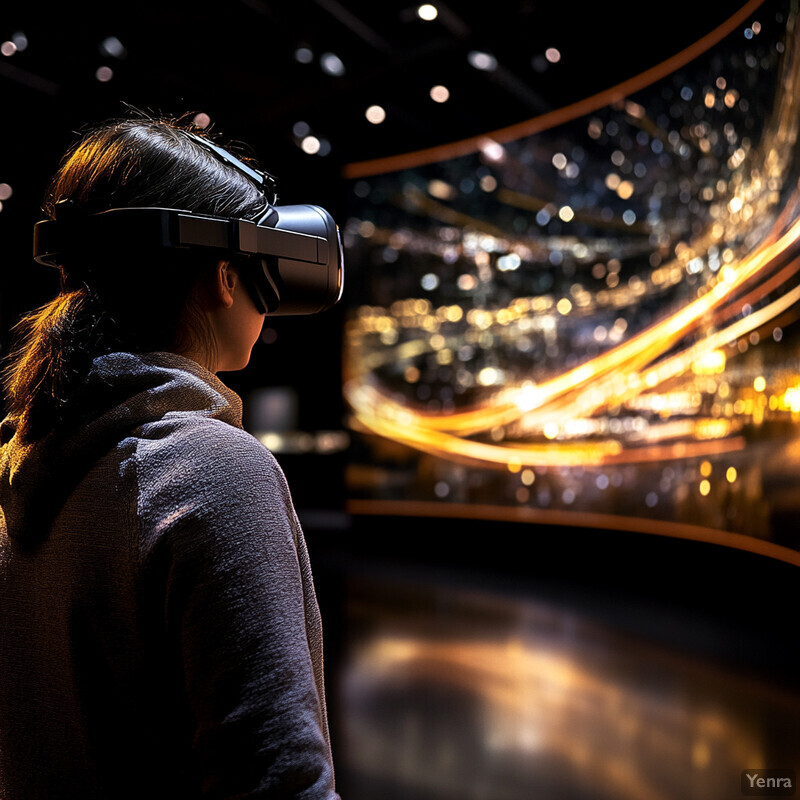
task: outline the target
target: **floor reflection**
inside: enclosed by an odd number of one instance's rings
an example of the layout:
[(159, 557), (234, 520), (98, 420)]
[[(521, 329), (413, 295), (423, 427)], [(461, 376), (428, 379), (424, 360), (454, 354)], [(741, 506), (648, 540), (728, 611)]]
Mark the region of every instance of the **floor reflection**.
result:
[[(800, 695), (769, 681), (654, 642), (645, 630), (640, 637), (588, 612), (520, 596), (385, 578), (351, 580), (348, 592), (351, 642), (340, 678), (339, 696), (345, 709), (339, 766), (350, 800), (373, 798), (496, 800), (608, 800), (722, 800), (739, 796), (742, 769), (800, 767)], [(669, 619), (653, 619), (652, 625), (669, 624)]]

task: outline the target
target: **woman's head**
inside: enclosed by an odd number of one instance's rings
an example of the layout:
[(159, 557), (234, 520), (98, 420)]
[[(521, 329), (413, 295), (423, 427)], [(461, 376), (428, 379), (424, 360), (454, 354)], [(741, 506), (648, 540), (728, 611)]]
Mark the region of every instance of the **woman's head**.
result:
[(239, 171), (225, 164), (194, 139), (182, 131), (191, 129), (191, 125), (175, 120), (141, 118), (114, 120), (88, 129), (65, 156), (45, 198), (45, 212), (53, 219), (59, 200), (71, 200), (74, 210), (92, 213), (112, 208), (140, 206), (176, 208), (222, 216), (250, 218), (265, 206), (265, 198), (258, 188)]
[[(41, 429), (59, 423), (69, 405), (76, 384), (85, 376), (94, 357), (111, 351), (145, 352), (163, 350), (186, 353), (213, 368), (218, 365), (219, 324), (219, 310), (224, 319), (225, 290), (239, 290), (237, 309), (251, 310), (235, 265), (180, 250), (144, 255), (122, 245), (117, 251), (105, 253), (77, 253), (61, 264), (61, 295), (20, 321), (21, 341), (6, 373), (6, 391), (9, 410)], [(63, 213), (80, 215), (133, 206), (175, 208), (217, 216), (252, 218), (262, 213), (269, 199), (243, 173), (224, 163), (193, 137), (183, 132), (194, 128), (183, 120), (144, 117), (113, 120), (87, 129), (65, 155), (46, 193), (43, 210), (52, 219)]]
[[(69, 204), (69, 214), (91, 214), (109, 209), (136, 206), (173, 208), (225, 217), (250, 218), (262, 212), (268, 199), (245, 175), (221, 161), (192, 136), (183, 132), (192, 128), (178, 121), (141, 118), (115, 120), (90, 128), (66, 154), (48, 190), (44, 208), (46, 214), (55, 219), (64, 200)], [(62, 264), (62, 285), (65, 289), (88, 288), (117, 319), (121, 347), (136, 351), (163, 349), (192, 350), (213, 349), (215, 343), (197, 306), (198, 291), (213, 281), (218, 258), (178, 252), (143, 254), (123, 244), (119, 251), (100, 255), (85, 252)]]

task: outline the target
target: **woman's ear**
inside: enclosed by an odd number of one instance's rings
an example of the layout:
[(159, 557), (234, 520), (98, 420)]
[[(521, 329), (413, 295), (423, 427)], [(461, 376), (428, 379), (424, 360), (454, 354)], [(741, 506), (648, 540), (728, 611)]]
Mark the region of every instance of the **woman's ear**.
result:
[(238, 275), (231, 265), (229, 261), (222, 260), (217, 263), (213, 288), (215, 299), (225, 308), (229, 308), (233, 305), (235, 292), (238, 280)]

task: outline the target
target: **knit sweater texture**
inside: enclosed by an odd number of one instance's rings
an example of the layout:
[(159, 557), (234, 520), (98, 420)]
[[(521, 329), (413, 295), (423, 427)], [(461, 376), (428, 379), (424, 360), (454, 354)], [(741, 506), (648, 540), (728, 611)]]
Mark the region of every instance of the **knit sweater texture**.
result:
[(272, 454), (242, 427), (241, 399), (215, 376), (190, 359), (169, 353), (115, 353), (96, 358), (78, 399), (81, 422), (31, 443), (21, 442), (13, 417), (0, 425), (0, 800), (109, 800), (179, 798), (297, 798), (303, 800), (336, 800), (324, 694), (321, 626), (307, 550), (284, 476)]

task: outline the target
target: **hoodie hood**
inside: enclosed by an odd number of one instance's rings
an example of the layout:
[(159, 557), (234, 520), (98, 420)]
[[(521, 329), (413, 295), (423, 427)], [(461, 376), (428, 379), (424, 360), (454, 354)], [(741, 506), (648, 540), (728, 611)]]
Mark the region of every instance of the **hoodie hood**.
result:
[(241, 399), (212, 373), (188, 358), (165, 352), (144, 354), (114, 353), (96, 358), (76, 400), (81, 422), (64, 430), (55, 431), (33, 442), (21, 442), (17, 432), (17, 420), (9, 416), (0, 424), (0, 534), (22, 541), (41, 541), (69, 495), (99, 458), (144, 424), (176, 416), (197, 415), (218, 419), (239, 428), (243, 427)]

